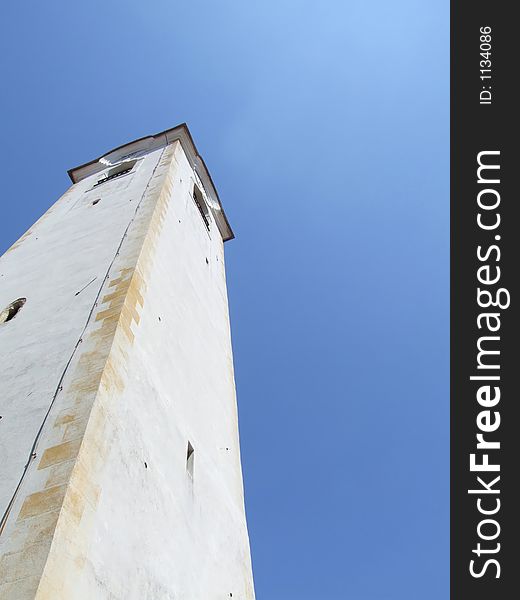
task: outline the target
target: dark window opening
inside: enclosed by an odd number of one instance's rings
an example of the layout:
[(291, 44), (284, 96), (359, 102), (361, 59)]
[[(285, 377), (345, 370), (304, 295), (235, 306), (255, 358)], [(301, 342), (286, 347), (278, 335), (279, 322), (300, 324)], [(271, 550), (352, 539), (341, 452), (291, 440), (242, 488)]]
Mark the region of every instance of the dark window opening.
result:
[(193, 197), (194, 201), (205, 224), (209, 232), (210, 229), (210, 215), (209, 210), (201, 192), (199, 188), (195, 184), (194, 186), (193, 193)]
[(122, 176), (126, 174), (131, 172), (135, 165), (137, 161), (133, 160), (134, 161), (126, 161), (119, 164), (114, 167), (110, 168), (102, 178), (98, 180), (94, 187), (102, 184), (108, 181)]
[(11, 320), (15, 317), (26, 302), (26, 298), (19, 298), (13, 302), (5, 308), (0, 312), (0, 324), (5, 323)]
[(187, 450), (186, 469), (191, 478), (193, 478), (194, 468), (194, 449), (190, 442), (188, 440)]

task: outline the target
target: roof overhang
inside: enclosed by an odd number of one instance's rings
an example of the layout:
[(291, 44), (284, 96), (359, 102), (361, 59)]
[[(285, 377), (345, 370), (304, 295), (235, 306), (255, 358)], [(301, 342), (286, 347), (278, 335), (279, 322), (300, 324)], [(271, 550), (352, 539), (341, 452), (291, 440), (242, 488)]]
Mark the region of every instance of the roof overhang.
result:
[(222, 237), (225, 242), (235, 237), (229, 224), (210, 174), (202, 158), (199, 154), (187, 125), (184, 123), (156, 134), (138, 139), (113, 149), (96, 159), (69, 170), (68, 174), (73, 183), (77, 183), (87, 177), (103, 170), (113, 161), (117, 162), (126, 154), (142, 151), (151, 151), (175, 142), (179, 141), (191, 166), (197, 174), (211, 200), (210, 207)]

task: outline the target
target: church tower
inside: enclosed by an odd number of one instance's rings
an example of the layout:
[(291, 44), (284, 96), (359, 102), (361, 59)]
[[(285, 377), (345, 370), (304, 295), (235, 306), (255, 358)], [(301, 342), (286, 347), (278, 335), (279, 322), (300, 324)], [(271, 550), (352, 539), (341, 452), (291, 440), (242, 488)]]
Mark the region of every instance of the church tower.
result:
[(68, 172), (73, 185), (0, 259), (0, 600), (249, 600), (255, 598), (245, 515), (223, 246), (233, 235), (210, 176), (185, 124), (133, 142)]

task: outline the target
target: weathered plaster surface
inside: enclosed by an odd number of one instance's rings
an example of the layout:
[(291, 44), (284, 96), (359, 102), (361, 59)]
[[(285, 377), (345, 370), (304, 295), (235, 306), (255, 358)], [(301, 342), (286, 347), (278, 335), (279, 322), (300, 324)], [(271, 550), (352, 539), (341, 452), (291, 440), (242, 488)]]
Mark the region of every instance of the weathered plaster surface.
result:
[[(0, 598), (100, 598), (253, 599), (254, 595), (244, 509), (222, 239), (215, 226), (208, 232), (191, 197), (194, 173), (179, 142), (147, 153), (134, 173), (93, 188), (96, 175), (78, 182), (0, 261), (0, 307), (23, 295), (28, 303), (13, 320), (0, 326), (0, 371), (2, 390), (0, 432), (2, 510), (9, 505), (42, 422), (43, 429), (0, 536)], [(185, 470), (187, 441), (195, 448), (194, 477)]]

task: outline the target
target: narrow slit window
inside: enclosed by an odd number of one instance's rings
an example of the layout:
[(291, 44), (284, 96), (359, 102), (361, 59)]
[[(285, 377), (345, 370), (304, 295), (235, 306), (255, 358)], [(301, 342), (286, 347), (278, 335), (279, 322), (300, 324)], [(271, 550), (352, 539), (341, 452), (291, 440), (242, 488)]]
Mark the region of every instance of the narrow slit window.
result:
[(193, 478), (194, 470), (194, 457), (195, 459), (194, 449), (191, 443), (188, 440), (187, 449), (186, 468), (188, 475), (192, 478)]
[(193, 193), (193, 197), (194, 201), (205, 224), (209, 232), (210, 229), (210, 213), (209, 209), (199, 188), (194, 184)]

